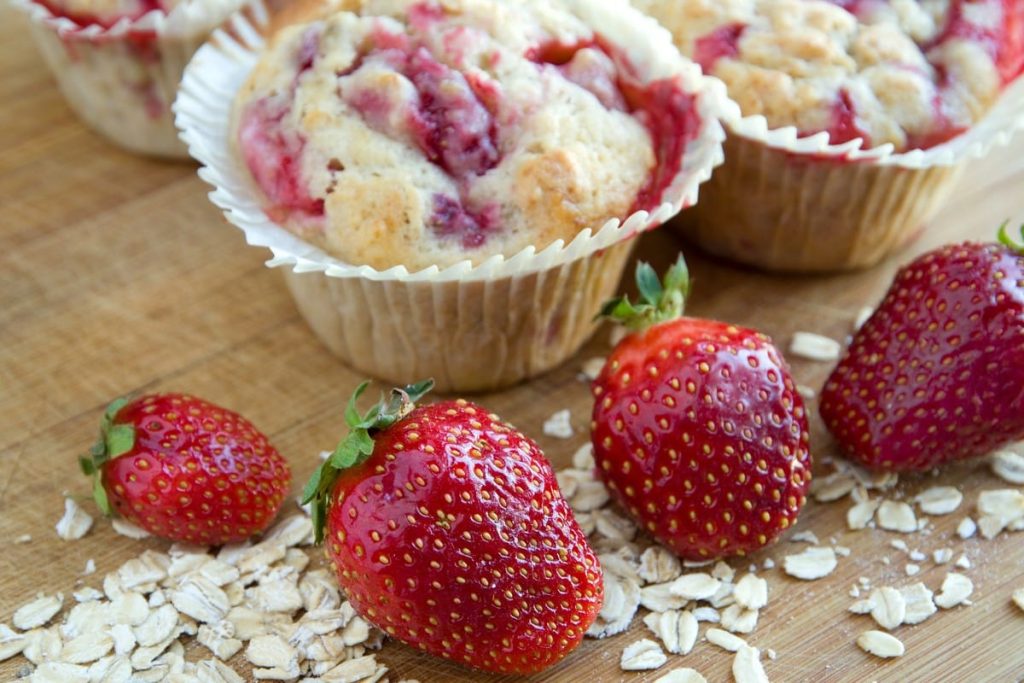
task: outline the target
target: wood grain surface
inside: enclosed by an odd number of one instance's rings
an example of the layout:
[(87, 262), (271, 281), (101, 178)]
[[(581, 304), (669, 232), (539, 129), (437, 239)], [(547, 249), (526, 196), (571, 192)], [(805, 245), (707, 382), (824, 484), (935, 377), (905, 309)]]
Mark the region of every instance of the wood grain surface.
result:
[[(67, 109), (29, 39), (23, 19), (6, 6), (0, 7), (0, 480), (0, 623), (38, 591), (71, 591), (90, 557), (99, 571), (85, 582), (96, 586), (104, 574), (145, 549), (166, 546), (158, 540), (134, 541), (115, 535), (102, 519), (81, 542), (63, 542), (54, 535), (64, 491), (85, 498), (89, 489), (74, 460), (92, 442), (103, 406), (114, 396), (136, 391), (185, 390), (238, 410), (266, 431), (294, 468), (296, 493), (317, 462), (317, 451), (333, 446), (341, 434), (343, 402), (360, 378), (334, 360), (303, 325), (277, 273), (262, 265), (269, 254), (250, 247), (209, 202), (193, 165), (151, 162), (120, 152), (79, 124)], [(976, 585), (972, 606), (941, 612), (922, 624), (898, 629), (908, 654), (887, 663), (860, 652), (853, 640), (873, 622), (847, 613), (849, 587), (862, 575), (877, 585), (900, 585), (920, 580), (936, 591), (948, 569), (926, 561), (913, 581), (904, 575), (902, 554), (887, 545), (896, 535), (874, 530), (847, 532), (843, 518), (849, 503), (809, 504), (797, 526), (850, 547), (853, 552), (828, 579), (803, 584), (775, 569), (767, 572), (772, 598), (749, 642), (779, 653), (765, 668), (773, 682), (1006, 682), (1024, 680), (1024, 614), (1009, 602), (1012, 589), (1024, 587), (1024, 534), (961, 542), (952, 532), (962, 515), (972, 511), (978, 490), (1004, 486), (979, 464), (900, 482), (904, 492), (939, 483), (960, 485), (967, 495), (958, 514), (935, 518), (930, 533), (905, 537), (908, 545), (926, 552), (948, 546), (968, 554), (975, 567), (967, 572)], [(761, 328), (784, 346), (796, 329), (844, 338), (859, 307), (876, 302), (898, 264), (916, 253), (952, 239), (989, 237), (1002, 219), (1024, 220), (1023, 141), (970, 168), (949, 207), (912, 248), (870, 272), (824, 277), (780, 277), (745, 271), (686, 250), (697, 283), (689, 312)], [(566, 466), (574, 449), (585, 441), (590, 404), (587, 386), (576, 378), (582, 360), (607, 353), (608, 334), (602, 330), (574, 361), (534, 382), (478, 399), (538, 439), (557, 468)], [(713, 682), (730, 681), (731, 655), (704, 642), (656, 672), (623, 674), (617, 665), (622, 648), (644, 634), (638, 618), (628, 633), (602, 641), (587, 641), (558, 667), (534, 678), (538, 681), (652, 681), (673, 666), (693, 666)], [(381, 655), (395, 681), (410, 677), (426, 682), (513, 680), (464, 670), (389, 642)], [(644, 237), (638, 253), (664, 267), (683, 246), (671, 232), (662, 231)], [(540, 425), (553, 411), (569, 407), (578, 434), (565, 442), (544, 437)], [(801, 384), (820, 387), (830, 366), (793, 359), (794, 372)], [(748, 560), (759, 563), (802, 548), (785, 541)], [(828, 455), (833, 448), (815, 417), (813, 444), (816, 457)], [(0, 665), (0, 679), (11, 679), (26, 662), (18, 657)], [(189, 658), (207, 657), (203, 647), (188, 645)], [(31, 544), (12, 543), (21, 534), (32, 534)]]

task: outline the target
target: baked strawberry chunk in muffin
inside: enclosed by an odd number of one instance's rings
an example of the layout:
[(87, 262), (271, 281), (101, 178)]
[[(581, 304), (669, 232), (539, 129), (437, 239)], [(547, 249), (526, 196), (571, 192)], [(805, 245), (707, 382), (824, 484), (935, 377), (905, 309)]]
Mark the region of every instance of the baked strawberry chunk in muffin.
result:
[(631, 0), (634, 5), (661, 21), (672, 32), (678, 47), (701, 65), (705, 72), (722, 79), (745, 115), (763, 114), (772, 128), (795, 126), (803, 136), (827, 131), (833, 144), (861, 138), (866, 148), (891, 143), (898, 151), (926, 148), (948, 141), (978, 121), (998, 97), (1002, 89), (1024, 71), (1024, 3), (1019, 0)]
[(262, 193), (268, 217), (344, 261), (383, 269), (402, 264), (411, 270), (468, 260), (477, 263), (497, 254), (511, 256), (531, 245), (541, 250), (556, 240), (571, 241), (581, 230), (659, 206), (701, 124), (694, 97), (677, 77), (643, 81), (627, 51), (596, 34), (567, 8), (540, 0), (511, 3), (495, 0), (365, 0), (358, 14), (315, 4), (278, 29), (235, 101), (232, 137), (238, 153)]

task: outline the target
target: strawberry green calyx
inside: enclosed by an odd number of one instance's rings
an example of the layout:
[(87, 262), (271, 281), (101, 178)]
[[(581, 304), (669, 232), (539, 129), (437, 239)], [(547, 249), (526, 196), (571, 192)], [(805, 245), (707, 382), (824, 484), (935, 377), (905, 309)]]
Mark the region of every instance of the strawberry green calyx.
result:
[(1009, 225), (1009, 221), (1005, 221), (1000, 227), (998, 233), (998, 241), (1010, 250), (1020, 255), (1024, 255), (1024, 225), (1021, 226), (1021, 242), (1016, 241), (1009, 234), (1007, 229)]
[(662, 282), (651, 265), (643, 262), (638, 263), (636, 271), (636, 282), (639, 293), (639, 299), (635, 304), (625, 296), (609, 300), (603, 307), (598, 318), (605, 318), (623, 325), (634, 331), (639, 331), (657, 324), (683, 316), (685, 301), (690, 289), (689, 272), (684, 258), (681, 252), (674, 266), (669, 267)]
[(373, 435), (377, 432), (392, 426), (412, 410), (417, 402), (433, 388), (434, 381), (429, 379), (400, 389), (394, 388), (387, 397), (383, 397), (362, 416), (358, 411), (356, 403), (369, 385), (368, 381), (361, 383), (350, 398), (345, 413), (345, 419), (350, 431), (323, 464), (313, 474), (303, 489), (302, 504), (311, 504), (311, 514), (317, 545), (322, 542), (330, 493), (337, 478), (342, 470), (356, 466), (364, 462), (372, 455), (374, 447)]
[(81, 456), (78, 461), (84, 474), (92, 478), (93, 486), (93, 498), (102, 512), (109, 517), (113, 513), (105, 490), (102, 484), (102, 467), (108, 461), (132, 450), (135, 440), (135, 432), (132, 426), (125, 424), (113, 424), (118, 412), (129, 403), (128, 397), (121, 397), (110, 403), (104, 413), (101, 424), (100, 437), (91, 448), (88, 456)]

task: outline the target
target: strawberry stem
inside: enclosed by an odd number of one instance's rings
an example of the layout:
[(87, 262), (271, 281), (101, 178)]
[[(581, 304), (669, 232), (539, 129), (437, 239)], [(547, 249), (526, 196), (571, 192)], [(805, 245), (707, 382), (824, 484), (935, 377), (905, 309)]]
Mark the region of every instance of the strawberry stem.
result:
[(109, 404), (102, 419), (99, 439), (90, 449), (88, 456), (80, 456), (79, 461), (80, 467), (84, 474), (92, 478), (93, 498), (104, 515), (111, 516), (112, 510), (106, 492), (102, 484), (102, 468), (110, 460), (130, 451), (134, 447), (135, 433), (134, 428), (127, 424), (114, 424), (114, 420), (121, 409), (130, 402), (128, 397), (120, 397)]
[(690, 290), (689, 272), (683, 254), (680, 253), (676, 263), (668, 269), (663, 280), (659, 280), (656, 272), (650, 264), (643, 262), (638, 263), (636, 271), (636, 283), (640, 296), (637, 303), (632, 303), (627, 296), (611, 299), (603, 307), (598, 317), (608, 319), (624, 325), (634, 331), (642, 330), (659, 323), (681, 317), (685, 309), (685, 302)]
[(998, 241), (1016, 254), (1024, 255), (1024, 225), (1021, 226), (1021, 242), (1015, 241), (1009, 234), (1007, 230), (1009, 223), (1009, 219), (1000, 226), (998, 233)]
[(357, 402), (369, 385), (369, 381), (365, 381), (358, 386), (350, 398), (345, 411), (345, 419), (349, 432), (323, 464), (315, 471), (303, 489), (302, 504), (312, 503), (311, 512), (316, 544), (322, 543), (331, 490), (338, 476), (343, 470), (360, 465), (372, 455), (374, 447), (373, 437), (379, 431), (392, 426), (412, 410), (417, 402), (433, 388), (434, 383), (432, 378), (400, 389), (394, 388), (388, 396), (384, 396), (363, 415), (358, 412)]

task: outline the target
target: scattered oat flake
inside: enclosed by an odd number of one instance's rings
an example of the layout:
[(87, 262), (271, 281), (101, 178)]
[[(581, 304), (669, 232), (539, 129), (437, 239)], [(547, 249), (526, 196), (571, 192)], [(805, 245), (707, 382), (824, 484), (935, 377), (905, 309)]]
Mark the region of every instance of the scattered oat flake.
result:
[(738, 651), (741, 647), (746, 646), (746, 642), (741, 638), (725, 630), (714, 628), (709, 628), (705, 634), (705, 638), (711, 643), (728, 651), (734, 652)]
[(679, 668), (671, 671), (655, 679), (654, 683), (707, 683), (707, 679), (697, 671), (691, 668)]
[(46, 595), (39, 593), (36, 598), (18, 609), (13, 615), (12, 622), (16, 629), (25, 631), (46, 625), (63, 607), (63, 595), (59, 593), (52, 595)]
[(982, 537), (989, 540), (993, 539), (1001, 533), (1008, 525), (1008, 520), (1002, 516), (992, 515), (984, 515), (979, 518), (977, 525)]
[(24, 534), (15, 538), (13, 542), (14, 544), (18, 545), (30, 543), (32, 540), (32, 536), (29, 534)]
[(595, 467), (595, 463), (592, 443), (587, 442), (576, 450), (572, 458), (573, 468), (589, 472)]
[(748, 634), (752, 632), (756, 627), (759, 615), (758, 610), (750, 609), (745, 609), (738, 604), (731, 604), (724, 609), (721, 613), (720, 620), (721, 625), (730, 632)]
[(774, 560), (771, 558), (766, 558), (763, 563), (763, 568), (767, 570), (773, 569), (776, 566)]
[(574, 511), (581, 512), (590, 512), (604, 506), (610, 499), (609, 493), (602, 482), (594, 480), (579, 481), (574, 495), (569, 500), (570, 505)]
[[(1014, 484), (1024, 484), (1024, 455), (1016, 451), (1004, 448), (996, 451), (991, 455), (989, 461), (992, 472), (1005, 481)], [(1015, 446), (1020, 448), (1020, 443)]]
[(90, 575), (96, 572), (96, 568), (95, 561), (90, 557), (86, 562), (85, 566), (82, 573), (84, 575)]
[(1012, 596), (1012, 600), (1017, 607), (1024, 611), (1024, 588), (1019, 588), (1013, 592)]
[(568, 408), (553, 413), (543, 424), (543, 433), (548, 436), (560, 439), (568, 439), (572, 437), (574, 433), (571, 423), (571, 414)]
[(936, 549), (932, 555), (933, 561), (937, 564), (944, 564), (950, 562), (953, 556), (953, 551), (949, 548), (944, 548), (940, 549)]
[(879, 499), (868, 499), (857, 503), (848, 510), (846, 515), (848, 527), (852, 530), (860, 530), (866, 528), (873, 518), (881, 502)]
[(957, 534), (962, 539), (967, 539), (972, 537), (976, 532), (977, 526), (973, 519), (969, 517), (965, 517), (959, 524), (957, 528)]
[(644, 617), (643, 622), (661, 641), (669, 653), (676, 654), (688, 654), (695, 645), (698, 635), (698, 622), (694, 615), (688, 611), (671, 610), (663, 613), (651, 612)]
[(933, 593), (923, 583), (919, 582), (899, 589), (905, 604), (905, 612), (903, 623), (912, 625), (922, 622), (937, 611), (933, 601)]
[(810, 492), (818, 502), (832, 502), (840, 499), (850, 494), (857, 485), (857, 480), (852, 475), (845, 471), (836, 471), (822, 478), (812, 478)]
[(879, 526), (883, 529), (904, 533), (911, 533), (917, 530), (917, 520), (910, 505), (904, 502), (885, 500), (879, 505), (876, 515)]
[(913, 576), (917, 575), (920, 571), (920, 566), (916, 564), (911, 563), (907, 563), (904, 568), (907, 576)]
[(583, 362), (581, 369), (582, 375), (588, 380), (593, 381), (599, 376), (605, 364), (606, 359), (602, 357), (592, 357)]
[(694, 609), (693, 614), (698, 622), (720, 623), (720, 615), (717, 609), (712, 607), (702, 606)]
[(855, 598), (859, 598), (861, 593), (860, 592), (860, 587), (855, 584), (853, 584), (848, 592), (848, 596)]
[(151, 536), (149, 532), (122, 518), (114, 517), (111, 521), (112, 528), (117, 534), (136, 540), (147, 538)]
[(639, 575), (646, 583), (663, 583), (671, 581), (681, 576), (682, 568), (680, 561), (672, 552), (661, 546), (655, 545), (645, 549), (640, 558)]
[(733, 596), (738, 604), (747, 609), (754, 610), (758, 610), (762, 608), (767, 604), (768, 596), (768, 585), (766, 580), (753, 574), (745, 574), (737, 583), (733, 591)]
[(732, 667), (732, 672), (736, 683), (768, 683), (768, 679), (760, 661), (760, 651), (756, 648), (743, 644), (736, 653)]
[(962, 502), (963, 496), (959, 490), (951, 486), (938, 486), (927, 489), (914, 497), (914, 501), (925, 514), (938, 515), (949, 514), (956, 510)]
[(944, 580), (939, 593), (934, 599), (934, 603), (939, 607), (945, 609), (949, 609), (961, 604), (969, 598), (973, 591), (973, 582), (967, 577), (963, 575), (951, 572), (947, 574)]
[(79, 540), (91, 529), (94, 519), (87, 513), (71, 498), (65, 498), (64, 502), (65, 508), (64, 515), (57, 523), (55, 528), (58, 536), (65, 540)]
[(671, 583), (670, 594), (689, 600), (705, 600), (715, 595), (723, 583), (706, 573), (694, 573), (681, 576)]
[(22, 652), (28, 643), (28, 638), (23, 634), (16, 633), (5, 624), (0, 624), (0, 662), (4, 661)]
[(892, 630), (902, 624), (906, 613), (906, 604), (901, 592), (894, 588), (888, 587), (882, 587), (873, 591), (870, 599), (872, 603), (871, 616), (878, 625), (888, 630)]
[(882, 631), (870, 630), (861, 634), (857, 639), (856, 643), (863, 650), (869, 653), (882, 658), (889, 658), (902, 656), (905, 651), (903, 643), (895, 637)]
[(873, 595), (867, 598), (859, 600), (851, 605), (848, 609), (849, 612), (856, 614), (867, 614), (871, 613), (875, 606)]
[(837, 567), (837, 561), (834, 549), (827, 547), (814, 546), (807, 549), (801, 553), (793, 555), (789, 555), (784, 558), (783, 565), (784, 571), (791, 576), (805, 580), (816, 580), (828, 575)]
[(789, 349), (790, 355), (810, 360), (826, 362), (839, 360), (841, 353), (841, 344), (834, 339), (810, 332), (796, 332), (793, 336)]
[(858, 313), (853, 322), (853, 331), (858, 331), (871, 317), (875, 312), (873, 307), (865, 306), (858, 311)]
[[(717, 561), (713, 567), (711, 573), (712, 577), (722, 582), (729, 583), (732, 581), (735, 576), (735, 571), (728, 563), (721, 561)], [(751, 571), (757, 571), (755, 569)]]
[(914, 562), (919, 562), (923, 561), (928, 558), (926, 554), (915, 549), (909, 552), (908, 555), (909, 559)]
[(615, 635), (627, 629), (641, 602), (641, 591), (637, 582), (629, 578), (622, 578), (610, 573), (605, 573), (603, 578), (604, 590), (604, 601), (596, 619), (586, 633), (589, 637), (600, 638)]
[(629, 645), (624, 649), (620, 661), (620, 667), (626, 671), (639, 671), (656, 669), (667, 662), (667, 657), (658, 644), (654, 641), (644, 638)]
[(806, 543), (814, 545), (819, 545), (819, 540), (814, 531), (806, 530), (793, 534), (788, 540), (795, 543), (798, 542)]

